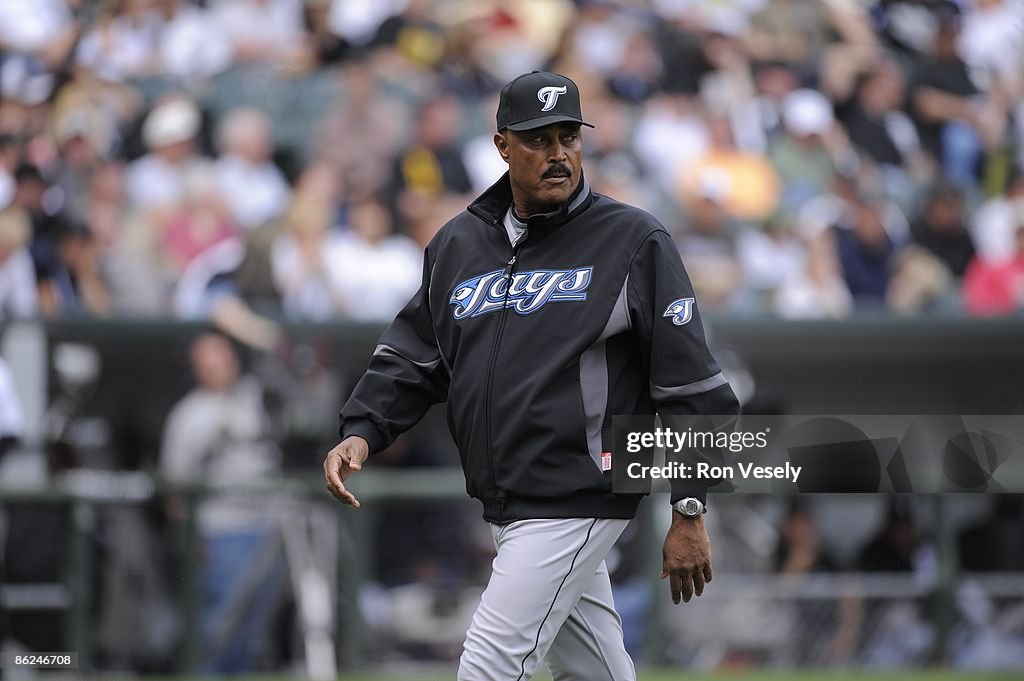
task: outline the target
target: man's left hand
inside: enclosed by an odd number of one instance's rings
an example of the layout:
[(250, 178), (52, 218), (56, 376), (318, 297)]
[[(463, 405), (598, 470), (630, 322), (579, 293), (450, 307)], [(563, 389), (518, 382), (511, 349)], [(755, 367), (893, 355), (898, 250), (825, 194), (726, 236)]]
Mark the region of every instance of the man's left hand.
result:
[(704, 526), (703, 516), (688, 518), (672, 510), (672, 522), (667, 534), (663, 549), (663, 565), (660, 578), (669, 577), (673, 603), (688, 602), (694, 595), (701, 596), (706, 583), (712, 580), (712, 569), (710, 541)]

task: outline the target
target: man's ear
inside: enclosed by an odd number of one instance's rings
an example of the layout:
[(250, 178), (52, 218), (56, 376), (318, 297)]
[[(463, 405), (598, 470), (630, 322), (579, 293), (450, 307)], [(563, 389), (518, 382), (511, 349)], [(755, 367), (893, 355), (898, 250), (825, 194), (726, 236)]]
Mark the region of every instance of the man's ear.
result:
[(509, 148), (508, 141), (504, 133), (498, 132), (494, 136), (493, 141), (500, 155), (507, 164), (509, 160)]

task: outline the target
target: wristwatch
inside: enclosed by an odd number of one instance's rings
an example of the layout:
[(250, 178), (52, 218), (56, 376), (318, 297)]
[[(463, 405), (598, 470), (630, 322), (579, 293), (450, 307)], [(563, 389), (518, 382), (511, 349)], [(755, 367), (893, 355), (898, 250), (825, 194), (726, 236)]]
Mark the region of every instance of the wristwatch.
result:
[(686, 497), (672, 504), (673, 510), (686, 517), (693, 518), (707, 512), (706, 506), (699, 500), (693, 497)]

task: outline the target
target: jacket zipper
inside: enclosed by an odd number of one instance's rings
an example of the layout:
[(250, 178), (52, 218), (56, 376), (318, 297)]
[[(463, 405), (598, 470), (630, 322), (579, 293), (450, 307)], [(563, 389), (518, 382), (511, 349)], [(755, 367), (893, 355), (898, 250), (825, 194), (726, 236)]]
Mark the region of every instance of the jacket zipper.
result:
[(506, 282), (503, 305), (499, 313), (498, 325), (493, 342), (486, 375), (485, 396), (485, 413), (487, 452), (490, 486), (496, 497), (498, 507), (499, 523), (503, 515), (503, 500), (498, 497), (492, 445), (491, 410), (492, 403), (493, 375), (500, 343), (506, 321), (511, 280), (514, 273), (519, 251), (525, 238), (521, 238), (512, 248), (512, 253), (504, 269), (503, 277)]

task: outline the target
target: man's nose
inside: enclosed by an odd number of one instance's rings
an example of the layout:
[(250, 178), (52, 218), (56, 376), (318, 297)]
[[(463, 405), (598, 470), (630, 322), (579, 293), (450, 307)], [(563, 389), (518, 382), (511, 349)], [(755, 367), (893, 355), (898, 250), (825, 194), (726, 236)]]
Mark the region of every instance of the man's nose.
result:
[(558, 162), (562, 162), (566, 160), (566, 155), (564, 147), (559, 140), (554, 141), (550, 147), (549, 156), (549, 161), (553, 163)]

